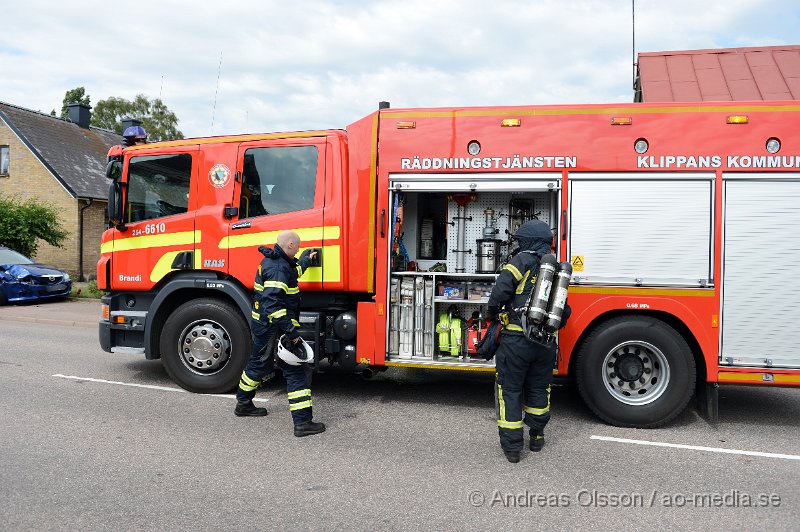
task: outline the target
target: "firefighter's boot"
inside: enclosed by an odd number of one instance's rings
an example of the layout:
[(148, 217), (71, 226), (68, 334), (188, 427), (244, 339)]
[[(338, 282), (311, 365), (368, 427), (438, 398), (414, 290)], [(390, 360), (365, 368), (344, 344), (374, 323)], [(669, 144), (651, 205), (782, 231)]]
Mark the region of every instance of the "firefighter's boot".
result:
[(308, 421), (294, 426), (294, 435), (297, 437), (302, 437), (316, 434), (324, 432), (326, 429), (325, 424), (312, 421)]
[(520, 451), (503, 450), (504, 453), (508, 461), (512, 463), (518, 463), (520, 460), (521, 454), (520, 456)]
[(253, 404), (252, 400), (249, 400), (245, 402), (239, 402), (238, 400), (234, 411), (235, 415), (239, 417), (255, 416), (259, 417), (262, 416), (266, 416), (268, 413), (266, 408), (257, 407)]
[(530, 451), (537, 452), (541, 451), (545, 443), (544, 435), (542, 431), (536, 431), (532, 430), (530, 433)]

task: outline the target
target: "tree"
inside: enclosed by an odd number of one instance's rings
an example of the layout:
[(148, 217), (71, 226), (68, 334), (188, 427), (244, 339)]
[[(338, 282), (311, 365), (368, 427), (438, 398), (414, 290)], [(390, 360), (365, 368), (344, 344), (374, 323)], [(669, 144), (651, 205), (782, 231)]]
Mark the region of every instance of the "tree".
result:
[(13, 198), (0, 197), (0, 245), (13, 249), (29, 257), (35, 255), (40, 239), (56, 247), (61, 247), (68, 234), (64, 229), (58, 216), (58, 212), (55, 207), (49, 204), (42, 204), (30, 199), (23, 203)]
[(125, 118), (133, 118), (139, 120), (147, 133), (149, 141), (158, 141), (184, 138), (183, 133), (177, 129), (178, 119), (174, 112), (170, 111), (160, 98), (150, 100), (144, 95), (139, 93), (132, 102), (122, 98), (113, 97), (103, 100), (99, 100), (94, 108), (91, 121), (93, 126), (104, 128), (123, 134), (121, 120)]
[(72, 103), (80, 103), (89, 106), (90, 104), (90, 96), (86, 95), (84, 86), (80, 86), (70, 90), (66, 91), (62, 106), (60, 117), (64, 119), (68, 118), (68, 105)]

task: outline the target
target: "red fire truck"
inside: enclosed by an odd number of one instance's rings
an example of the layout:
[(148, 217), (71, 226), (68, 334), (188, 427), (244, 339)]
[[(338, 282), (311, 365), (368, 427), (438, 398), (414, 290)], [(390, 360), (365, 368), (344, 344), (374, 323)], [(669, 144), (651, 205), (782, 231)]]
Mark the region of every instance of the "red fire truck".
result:
[(494, 371), (493, 362), (474, 357), (474, 349), (496, 270), (515, 245), (509, 235), (525, 221), (536, 218), (548, 222), (557, 234), (558, 258), (574, 265), (568, 300), (574, 313), (560, 336), (556, 375), (575, 379), (583, 399), (603, 421), (623, 426), (654, 427), (670, 421), (685, 408), (697, 385), (712, 392), (719, 383), (800, 386), (800, 352), (794, 343), (800, 291), (791, 281), (800, 261), (796, 232), (800, 226), (800, 104), (788, 102), (742, 102), (414, 109), (392, 109), (383, 102), (377, 111), (343, 129), (202, 138), (111, 148), (108, 168), (110, 229), (103, 234), (97, 286), (105, 290), (99, 340), (104, 350), (161, 359), (170, 377), (187, 391), (215, 393), (234, 389), (250, 352), (251, 293), (261, 245), (273, 245), (280, 230), (293, 229), (301, 236), (303, 248), (320, 248), (322, 259), (301, 277), (303, 336), (312, 343), (318, 362), (371, 372), (393, 366), (462, 371)]

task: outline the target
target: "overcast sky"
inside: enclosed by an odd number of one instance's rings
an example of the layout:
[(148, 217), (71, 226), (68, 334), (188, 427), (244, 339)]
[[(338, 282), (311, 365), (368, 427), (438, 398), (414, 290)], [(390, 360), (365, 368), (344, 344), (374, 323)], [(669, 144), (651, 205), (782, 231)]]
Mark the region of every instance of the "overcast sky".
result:
[[(374, 110), (380, 100), (390, 100), (392, 107), (413, 107), (632, 102), (632, 17), (630, 0), (540, 1), (507, 0), (239, 1), (66, 1), (18, 0), (3, 3), (0, 37), (1, 101), (44, 112), (60, 108), (65, 90), (84, 85), (93, 102), (113, 96), (131, 99), (140, 92), (151, 98), (160, 97), (180, 118), (179, 128), (188, 136), (343, 127)], [(729, 47), (800, 44), (800, 3), (796, 0), (636, 0), (636, 48), (638, 52)]]

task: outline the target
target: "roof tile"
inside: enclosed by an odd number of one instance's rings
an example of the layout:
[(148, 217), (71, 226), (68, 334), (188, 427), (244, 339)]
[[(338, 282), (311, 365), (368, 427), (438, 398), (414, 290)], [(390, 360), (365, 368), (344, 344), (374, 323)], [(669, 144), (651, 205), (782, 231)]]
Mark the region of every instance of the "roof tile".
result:
[(761, 100), (763, 99), (754, 80), (750, 79), (743, 79), (741, 80), (729, 80), (728, 83), (731, 96), (734, 101)]
[(671, 82), (675, 83), (692, 81), (692, 82), (696, 81), (691, 56), (668, 56), (666, 59), (668, 70)]

